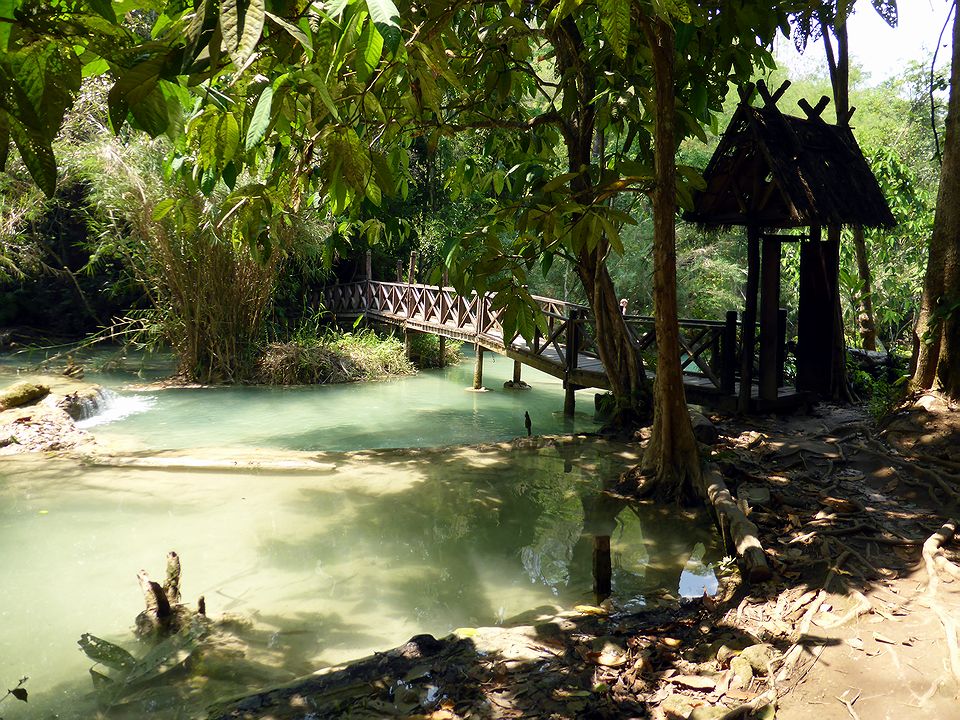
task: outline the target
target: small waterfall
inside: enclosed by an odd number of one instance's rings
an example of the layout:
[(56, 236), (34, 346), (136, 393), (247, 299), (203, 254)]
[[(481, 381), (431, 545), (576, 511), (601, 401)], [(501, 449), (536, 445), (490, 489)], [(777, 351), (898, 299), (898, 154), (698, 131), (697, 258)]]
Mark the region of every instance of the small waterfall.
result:
[(156, 403), (156, 397), (147, 395), (121, 395), (111, 390), (103, 388), (98, 388), (96, 394), (77, 398), (76, 405), (76, 425), (80, 428), (87, 429), (100, 425), (116, 421), (131, 415), (147, 411)]

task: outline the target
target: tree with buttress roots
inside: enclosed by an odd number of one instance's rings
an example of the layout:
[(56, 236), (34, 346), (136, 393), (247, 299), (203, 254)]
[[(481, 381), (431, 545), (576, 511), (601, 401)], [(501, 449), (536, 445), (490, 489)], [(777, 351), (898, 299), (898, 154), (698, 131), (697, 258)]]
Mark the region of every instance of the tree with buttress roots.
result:
[(953, 2), (950, 9), (953, 14), (950, 83), (940, 180), (932, 235), (930, 240), (922, 300), (915, 332), (916, 341), (912, 385), (915, 390), (939, 389), (952, 400), (960, 400), (960, 126), (960, 15), (957, 11), (957, 3)]
[[(484, 162), (461, 162), (448, 182), (452, 189), (481, 183), (495, 196), (491, 211), (466, 238), (454, 238), (446, 249), (451, 278), (461, 289), (496, 290), (505, 333), (530, 336), (542, 318), (525, 287), (527, 272), (559, 260), (571, 264), (595, 315), (599, 350), (622, 421), (654, 417), (653, 433), (642, 464), (645, 490), (658, 496), (695, 500), (700, 466), (684, 400), (677, 326), (674, 223), (678, 201), (688, 204), (699, 175), (675, 162), (677, 146), (687, 136), (701, 137), (719, 114), (730, 83), (747, 80), (757, 65), (773, 66), (768, 48), (778, 30), (787, 35), (790, 7), (757, 1), (619, 0), (474, 0), (399, 2), (389, 0), (123, 0), (10, 0), (0, 8), (0, 143), (12, 139), (32, 176), (50, 194), (57, 174), (51, 141), (83, 78), (104, 73), (114, 80), (108, 98), (111, 124), (117, 133), (127, 126), (172, 139), (166, 171), (203, 195), (221, 197), (225, 213), (256, 255), (266, 256), (285, 233), (289, 212), (307, 205), (341, 219), (380, 205), (385, 195), (403, 195), (410, 182), (409, 149), (414, 140), (433, 148), (443, 136), (463, 132), (484, 133)], [(656, 387), (652, 391), (622, 314), (606, 263), (611, 253), (622, 252), (619, 229), (631, 221), (631, 198), (648, 196), (654, 212), (654, 297), (658, 354)]]

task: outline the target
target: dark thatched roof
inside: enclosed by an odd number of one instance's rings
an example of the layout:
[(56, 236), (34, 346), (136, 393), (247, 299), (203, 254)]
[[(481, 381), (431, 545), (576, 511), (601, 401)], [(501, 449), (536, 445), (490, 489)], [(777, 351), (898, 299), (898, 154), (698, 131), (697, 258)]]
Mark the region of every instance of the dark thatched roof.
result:
[(782, 114), (773, 102), (760, 109), (741, 102), (704, 173), (706, 189), (697, 193), (693, 210), (685, 214), (686, 219), (708, 226), (755, 225), (768, 228), (783, 228), (836, 225), (893, 226), (895, 222), (879, 187), (850, 129), (844, 126), (829, 125), (819, 117), (820, 104), (810, 119)]

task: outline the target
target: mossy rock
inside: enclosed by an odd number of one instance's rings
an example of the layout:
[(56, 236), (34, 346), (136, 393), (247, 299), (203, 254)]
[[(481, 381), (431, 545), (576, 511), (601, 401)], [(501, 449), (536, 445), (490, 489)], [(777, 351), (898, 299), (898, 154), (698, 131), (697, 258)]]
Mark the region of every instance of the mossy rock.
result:
[(48, 386), (27, 382), (21, 382), (13, 385), (0, 393), (0, 411), (29, 404), (37, 401), (49, 394), (50, 390)]

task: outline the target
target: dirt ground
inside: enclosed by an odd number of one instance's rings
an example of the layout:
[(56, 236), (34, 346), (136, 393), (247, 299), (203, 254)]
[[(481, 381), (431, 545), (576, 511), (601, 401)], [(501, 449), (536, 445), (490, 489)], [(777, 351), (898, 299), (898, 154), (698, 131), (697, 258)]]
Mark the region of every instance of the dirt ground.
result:
[(857, 408), (821, 405), (811, 416), (718, 421), (721, 439), (711, 452), (732, 491), (747, 504), (774, 572), (772, 580), (751, 586), (736, 582), (737, 574), (723, 578), (721, 596), (681, 602), (668, 596), (641, 613), (621, 612), (614, 606), (581, 607), (559, 614), (533, 611), (511, 628), (466, 629), (441, 640), (421, 635), (400, 648), (217, 708), (209, 717), (256, 720), (394, 717), (441, 720), (466, 718), (620, 718), (819, 720), (903, 718), (960, 719), (960, 660), (956, 622), (960, 619), (959, 544), (942, 525), (957, 513), (960, 496), (960, 412), (935, 396), (924, 396), (878, 428)]

